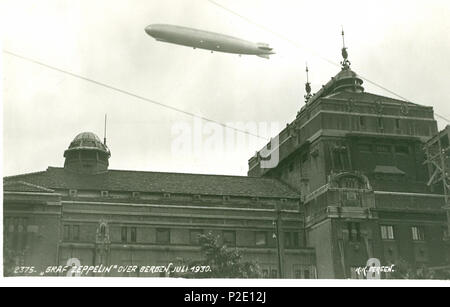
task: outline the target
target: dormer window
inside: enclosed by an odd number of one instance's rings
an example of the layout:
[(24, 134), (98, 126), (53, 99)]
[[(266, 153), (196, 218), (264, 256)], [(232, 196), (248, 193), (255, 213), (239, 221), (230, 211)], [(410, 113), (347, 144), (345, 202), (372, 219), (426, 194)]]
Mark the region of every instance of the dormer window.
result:
[(165, 198), (170, 198), (171, 196), (171, 194), (169, 193), (164, 193), (163, 196)]
[(140, 198), (140, 192), (132, 192), (132, 198), (136, 199)]
[(72, 197), (77, 197), (77, 190), (75, 189), (70, 189), (69, 192), (69, 196)]
[(107, 191), (101, 191), (101, 197), (108, 197), (109, 196), (109, 192)]
[(200, 200), (201, 199), (201, 195), (197, 194), (193, 196), (193, 199), (196, 200)]

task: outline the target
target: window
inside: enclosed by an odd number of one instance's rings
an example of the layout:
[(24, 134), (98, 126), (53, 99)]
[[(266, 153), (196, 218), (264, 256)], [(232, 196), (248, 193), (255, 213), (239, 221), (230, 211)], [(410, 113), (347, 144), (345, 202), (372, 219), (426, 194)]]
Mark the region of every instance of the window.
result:
[(80, 226), (78, 225), (64, 225), (63, 228), (63, 239), (66, 241), (79, 241), (80, 239)]
[(360, 126), (363, 127), (365, 126), (365, 117), (364, 116), (360, 116), (359, 119)]
[(156, 230), (156, 241), (157, 243), (161, 243), (165, 244), (170, 243), (170, 230), (168, 229), (163, 229), (161, 228)]
[(163, 196), (165, 198), (170, 198), (171, 196), (171, 194), (169, 193), (164, 193)]
[(422, 227), (414, 226), (411, 228), (412, 232), (412, 239), (415, 241), (424, 241), (425, 239), (424, 229)]
[(100, 234), (101, 238), (104, 238), (106, 235), (106, 226), (103, 224), (101, 224), (100, 227)]
[(378, 126), (379, 128), (383, 128), (383, 120), (380, 116), (377, 121), (378, 121)]
[(258, 246), (266, 246), (267, 244), (267, 232), (259, 231), (255, 233), (255, 245)]
[(394, 240), (394, 235), (393, 226), (391, 225), (382, 225), (381, 228), (381, 238), (384, 240)]
[(347, 223), (348, 237), (349, 241), (360, 241), (361, 237), (360, 228), (360, 223), (350, 222)]
[(98, 151), (98, 156), (99, 160), (104, 161), (108, 161), (108, 157), (107, 154), (99, 152)]
[(107, 191), (101, 191), (101, 197), (108, 197), (109, 196), (109, 192)]
[(386, 145), (378, 145), (376, 148), (377, 152), (380, 153), (390, 153), (391, 151), (390, 146)]
[(64, 225), (64, 234), (63, 236), (64, 240), (70, 240), (71, 236), (71, 229), (70, 225)]
[(8, 217), (3, 221), (8, 225), (4, 225), (4, 229), (9, 231), (6, 233), (4, 232), (5, 238), (6, 236), (5, 244), (8, 244), (8, 247), (14, 250), (23, 250), (26, 246), (28, 239), (27, 233), (28, 222), (28, 218), (16, 217)]
[(70, 189), (69, 192), (69, 196), (72, 197), (77, 197), (77, 190), (73, 189)]
[(234, 231), (223, 231), (223, 243), (228, 246), (235, 246), (236, 244), (236, 232)]
[(343, 188), (354, 189), (358, 189), (363, 188), (363, 186), (358, 178), (354, 177), (347, 177), (347, 176), (340, 179), (339, 183), (339, 187)]
[(399, 145), (395, 146), (395, 152), (398, 154), (409, 154), (409, 150), (408, 146), (402, 145)]
[(369, 144), (360, 144), (358, 145), (359, 151), (367, 152), (371, 152), (372, 150), (372, 146)]
[(78, 225), (73, 225), (72, 238), (75, 241), (79, 241), (80, 239), (80, 226)]
[(285, 248), (291, 248), (298, 247), (299, 245), (299, 240), (298, 233), (296, 232), (285, 232), (284, 235), (284, 243)]
[(132, 192), (132, 198), (136, 199), (140, 198), (140, 192)]
[(8, 218), (6, 219), (5, 228), (8, 229), (8, 232), (15, 232), (15, 227), (13, 218)]
[(191, 230), (190, 231), (190, 243), (194, 245), (199, 245), (200, 243), (199, 239), (202, 234), (203, 234), (203, 230), (199, 229), (193, 229)]
[(399, 129), (400, 129), (400, 119), (396, 119), (395, 122), (396, 128)]
[(79, 158), (78, 153), (80, 152), (67, 152), (66, 159), (69, 160), (73, 161), (74, 160), (78, 160), (78, 156)]
[(133, 243), (137, 241), (137, 231), (136, 227), (130, 227), (130, 242), (134, 242)]
[[(95, 160), (97, 159), (97, 155), (96, 152), (92, 151), (82, 151), (81, 153), (81, 157), (84, 159), (91, 160)], [(85, 146), (88, 145), (86, 146), (90, 146), (83, 142)], [(93, 144), (93, 148), (95, 145), (96, 144)]]
[(122, 228), (121, 226), (121, 241), (123, 242), (127, 242), (128, 240), (127, 231), (127, 227), (123, 226)]
[(193, 198), (195, 200), (200, 200), (201, 199), (201, 195), (194, 195)]
[(267, 269), (263, 269), (262, 272), (263, 278), (269, 278), (269, 270)]

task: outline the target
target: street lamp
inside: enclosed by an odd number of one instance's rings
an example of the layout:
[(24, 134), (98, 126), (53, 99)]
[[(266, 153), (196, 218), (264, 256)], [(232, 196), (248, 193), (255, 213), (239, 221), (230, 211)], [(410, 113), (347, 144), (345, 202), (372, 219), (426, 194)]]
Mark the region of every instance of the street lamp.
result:
[(280, 233), (281, 233), (280, 229), (281, 225), (281, 213), (278, 207), (276, 210), (276, 220), (273, 221), (273, 225), (275, 229), (275, 233), (274, 231), (273, 236), (276, 240), (277, 244), (277, 249), (278, 269), (278, 276), (280, 279), (283, 278), (282, 262), (281, 251), (281, 244), (280, 240), (281, 238)]

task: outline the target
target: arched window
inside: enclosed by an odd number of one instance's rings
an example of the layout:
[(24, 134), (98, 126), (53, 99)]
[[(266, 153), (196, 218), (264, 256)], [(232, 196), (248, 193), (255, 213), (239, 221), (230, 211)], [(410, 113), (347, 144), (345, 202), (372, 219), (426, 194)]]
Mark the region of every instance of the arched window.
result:
[(360, 189), (364, 188), (363, 184), (360, 179), (352, 176), (353, 177), (344, 177), (339, 180), (339, 187), (341, 188)]
[(106, 227), (103, 223), (100, 227), (100, 235), (102, 238), (105, 237), (106, 233)]

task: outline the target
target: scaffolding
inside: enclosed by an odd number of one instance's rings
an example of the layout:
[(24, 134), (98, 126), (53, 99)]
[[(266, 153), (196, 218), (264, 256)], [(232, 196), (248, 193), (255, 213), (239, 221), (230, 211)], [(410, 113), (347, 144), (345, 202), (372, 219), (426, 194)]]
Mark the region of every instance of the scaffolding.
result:
[(443, 191), (445, 198), (445, 206), (443, 207), (447, 213), (447, 232), (446, 239), (449, 240), (450, 228), (450, 205), (449, 201), (450, 189), (450, 127), (448, 124), (446, 128), (426, 142), (424, 149), (426, 156), (426, 160), (424, 163), (428, 165), (428, 167), (430, 178), (428, 182), (428, 186), (435, 186), (442, 185)]

